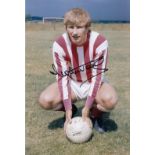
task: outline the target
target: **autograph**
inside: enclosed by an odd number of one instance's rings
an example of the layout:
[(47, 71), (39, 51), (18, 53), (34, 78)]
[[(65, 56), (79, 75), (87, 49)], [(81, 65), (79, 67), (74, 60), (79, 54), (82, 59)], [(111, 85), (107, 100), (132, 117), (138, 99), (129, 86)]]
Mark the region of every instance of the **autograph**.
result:
[[(62, 71), (58, 73), (54, 64), (52, 64), (52, 69), (54, 70), (49, 72), (54, 75), (58, 75), (62, 77), (62, 78), (66, 76), (69, 76), (72, 80), (72, 76), (70, 75), (75, 74), (76, 74), (80, 72), (82, 72), (86, 70), (91, 68), (99, 70), (101, 70), (101, 72), (95, 75), (90, 77), (90, 78), (85, 81), (83, 81), (81, 85), (86, 82), (90, 79), (91, 79), (96, 76), (103, 73), (104, 72), (108, 71), (108, 69), (106, 68), (98, 68), (98, 66), (103, 63), (104, 59), (104, 56), (103, 56), (99, 57), (99, 58), (95, 60), (91, 60), (91, 61), (85, 64), (79, 66), (75, 68), (69, 67), (69, 69), (64, 71), (63, 73)], [(101, 59), (101, 62), (99, 62), (100, 61)], [(99, 63), (98, 65), (98, 61)]]

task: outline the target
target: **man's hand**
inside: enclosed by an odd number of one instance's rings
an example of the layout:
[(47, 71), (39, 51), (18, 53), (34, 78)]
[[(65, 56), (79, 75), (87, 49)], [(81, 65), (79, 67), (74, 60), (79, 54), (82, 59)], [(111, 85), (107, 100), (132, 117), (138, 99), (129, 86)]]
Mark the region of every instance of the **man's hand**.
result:
[(66, 119), (64, 125), (64, 131), (66, 134), (66, 125), (69, 123), (71, 123), (72, 114), (72, 110), (67, 110), (66, 113)]
[(82, 116), (83, 120), (87, 122), (87, 123), (92, 129), (92, 123), (89, 117), (90, 109), (89, 108), (85, 106), (82, 110)]
[(82, 116), (83, 118), (88, 117), (89, 117), (89, 115), (90, 109), (88, 107), (84, 106), (82, 110)]

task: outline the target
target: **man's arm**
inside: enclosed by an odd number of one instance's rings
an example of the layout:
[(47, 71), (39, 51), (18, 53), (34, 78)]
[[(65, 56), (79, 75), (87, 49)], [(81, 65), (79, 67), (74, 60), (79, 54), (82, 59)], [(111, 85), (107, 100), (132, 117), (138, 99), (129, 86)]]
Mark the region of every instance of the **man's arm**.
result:
[(69, 83), (69, 77), (64, 74), (66, 70), (68, 70), (67, 60), (66, 62), (65, 57), (65, 53), (62, 47), (56, 42), (54, 42), (53, 47), (53, 51), (52, 49), (53, 55), (54, 64), (56, 68), (58, 74), (56, 78), (57, 78), (58, 85), (62, 100), (66, 111), (72, 109), (71, 98), (70, 94), (71, 91)]
[(92, 71), (92, 78), (90, 90), (86, 101), (85, 106), (83, 110), (83, 115), (87, 115), (87, 116), (89, 115), (89, 111), (92, 106), (93, 103), (96, 96), (97, 92), (101, 85), (102, 80), (104, 75), (104, 72), (107, 67), (108, 50), (108, 43), (106, 39), (105, 41), (98, 46), (95, 51), (95, 56), (94, 61), (95, 59)]

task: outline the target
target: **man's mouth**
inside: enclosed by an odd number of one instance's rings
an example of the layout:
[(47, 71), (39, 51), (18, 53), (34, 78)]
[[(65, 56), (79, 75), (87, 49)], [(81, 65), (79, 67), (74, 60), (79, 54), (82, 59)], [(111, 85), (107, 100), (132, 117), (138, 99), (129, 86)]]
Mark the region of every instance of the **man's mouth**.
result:
[(72, 36), (72, 39), (73, 37), (76, 41), (80, 36)]

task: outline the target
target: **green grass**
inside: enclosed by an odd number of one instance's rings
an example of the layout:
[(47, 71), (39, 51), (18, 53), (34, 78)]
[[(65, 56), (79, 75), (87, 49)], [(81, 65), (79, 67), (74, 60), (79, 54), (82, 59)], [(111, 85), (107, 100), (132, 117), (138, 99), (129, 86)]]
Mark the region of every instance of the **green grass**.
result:
[[(60, 126), (62, 122), (63, 113), (59, 112), (50, 111), (46, 111), (40, 108), (38, 104), (38, 98), (41, 91), (47, 86), (51, 83), (55, 81), (55, 77), (50, 74), (49, 72), (52, 61), (50, 50), (53, 40), (62, 33), (65, 31), (61, 23), (57, 23), (55, 27), (55, 31), (51, 24), (32, 24), (28, 23), (30, 24), (26, 24), (26, 115), (26, 155), (130, 155), (130, 103), (129, 98), (130, 94), (129, 81), (130, 80), (129, 63), (130, 54), (129, 53), (130, 49), (129, 42), (130, 38), (129, 25), (127, 24), (93, 24), (93, 29), (105, 35), (109, 42), (110, 61), (109, 66), (109, 70), (107, 73), (108, 78), (111, 84), (116, 88), (119, 98), (119, 102), (117, 106), (111, 113), (111, 118), (117, 123), (118, 127), (118, 131), (109, 132), (104, 134), (100, 134), (94, 131), (94, 135), (92, 139), (88, 142), (83, 144), (73, 144), (66, 139), (64, 135), (63, 128)], [(78, 107), (82, 108), (81, 107), (83, 103), (81, 102), (77, 102)]]

